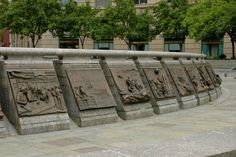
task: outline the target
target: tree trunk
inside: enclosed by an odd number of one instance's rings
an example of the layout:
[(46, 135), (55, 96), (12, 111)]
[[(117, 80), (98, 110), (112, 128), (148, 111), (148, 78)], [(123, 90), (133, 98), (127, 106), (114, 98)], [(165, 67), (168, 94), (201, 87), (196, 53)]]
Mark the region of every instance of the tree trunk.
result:
[(35, 48), (36, 47), (35, 42), (35, 36), (31, 36), (32, 47)]
[(179, 43), (180, 48), (180, 52), (183, 52), (183, 45), (185, 41), (185, 38), (184, 40), (180, 40)]
[(84, 49), (84, 47), (85, 37), (79, 37), (81, 44), (81, 48)]
[(180, 52), (184, 51), (183, 50), (183, 43), (179, 43), (180, 48)]
[(232, 59), (235, 59), (235, 48), (233, 36), (230, 31), (228, 32), (227, 32), (230, 37), (232, 46)]
[(232, 48), (232, 59), (235, 59), (235, 46), (233, 38), (231, 38)]

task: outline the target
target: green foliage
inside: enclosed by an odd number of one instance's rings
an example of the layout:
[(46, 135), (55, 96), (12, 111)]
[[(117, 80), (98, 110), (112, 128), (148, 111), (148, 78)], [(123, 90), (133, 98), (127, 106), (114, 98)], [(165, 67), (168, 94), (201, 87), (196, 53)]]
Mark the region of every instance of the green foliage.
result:
[[(77, 18), (77, 4), (71, 0), (63, 6), (61, 10), (59, 10), (58, 14), (54, 17), (49, 25), (49, 30), (53, 35), (54, 36), (59, 36), (57, 37), (62, 38), (66, 35), (64, 34), (68, 35), (71, 30), (72, 26), (76, 25), (78, 19)], [(69, 36), (72, 37), (72, 35)]]
[(59, 15), (54, 18), (50, 26), (50, 31), (55, 35), (53, 36), (58, 36), (61, 38), (63, 38), (65, 34), (70, 34), (70, 36), (76, 38), (78, 37), (82, 47), (83, 49), (85, 39), (87, 38), (91, 38), (93, 35), (95, 25), (96, 26), (98, 19), (97, 21), (97, 16), (98, 10), (91, 7), (89, 3), (87, 3), (83, 5), (78, 5), (74, 2), (71, 0), (69, 2), (65, 4)]
[(2, 15), (0, 16), (0, 20), (5, 28), (11, 30), (11, 33), (14, 33), (19, 34), (23, 36), (27, 36), (31, 38), (33, 47), (37, 47), (36, 46), (38, 42), (41, 38), (43, 33), (45, 33), (48, 29), (49, 24), (50, 22), (58, 12), (59, 9), (60, 11), (60, 6), (57, 0), (46, 0), (48, 1), (42, 0), (15, 0), (9, 5), (9, 9)]
[(0, 0), (0, 15), (4, 13), (8, 8), (9, 3), (8, 0)]
[(157, 5), (153, 7), (153, 11), (156, 22), (156, 25), (155, 23), (157, 34), (162, 34), (164, 38), (168, 38), (174, 40), (178, 40), (181, 48), (185, 40), (185, 39), (188, 35), (188, 31), (187, 26), (183, 25), (183, 21), (185, 18), (189, 5), (188, 0), (161, 0), (160, 2), (156, 4)]
[[(136, 10), (135, 5), (133, 0), (114, 0), (114, 6), (107, 6), (101, 15), (105, 22), (102, 25), (100, 33), (97, 38), (100, 39), (106, 35), (103, 33), (110, 33), (111, 37), (115, 37), (124, 40), (128, 46), (130, 50), (132, 41), (148, 41), (152, 40), (155, 36), (155, 34), (153, 34), (152, 27), (151, 27), (153, 20), (152, 21), (152, 16), (150, 15), (148, 10), (143, 11), (145, 12), (137, 13)], [(108, 28), (108, 32), (104, 30), (104, 29)]]
[(232, 51), (233, 57), (234, 59), (234, 37), (236, 37), (236, 32), (235, 34), (236, 26), (236, 4), (235, 0), (203, 0), (195, 4), (190, 8), (184, 21), (185, 26), (188, 26), (189, 32), (190, 37), (191, 37), (197, 40), (218, 40), (223, 38), (226, 32), (227, 33), (228, 33), (231, 38), (232, 47), (233, 47)]

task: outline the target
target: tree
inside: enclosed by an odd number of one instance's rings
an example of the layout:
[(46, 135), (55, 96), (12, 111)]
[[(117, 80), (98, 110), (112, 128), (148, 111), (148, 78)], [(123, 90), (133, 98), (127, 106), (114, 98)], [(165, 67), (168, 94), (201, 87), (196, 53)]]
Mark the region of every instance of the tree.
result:
[(148, 10), (144, 11), (145, 12), (137, 13), (136, 10), (135, 5), (133, 0), (114, 0), (115, 5), (111, 6), (107, 6), (103, 12), (102, 15), (105, 20), (106, 18), (105, 27), (109, 28), (110, 31), (113, 37), (115, 37), (124, 40), (128, 47), (131, 49), (132, 41), (138, 40), (138, 41), (142, 40), (143, 41), (150, 41), (156, 36), (153, 33), (152, 29), (153, 29), (152, 25), (153, 23), (152, 16), (150, 15)]
[(157, 35), (158, 34), (162, 34), (164, 38), (167, 38), (173, 40), (177, 40), (179, 44), (181, 53), (183, 50), (183, 45), (187, 36), (188, 36), (188, 31), (187, 27), (183, 25), (183, 21), (185, 18), (189, 5), (188, 0), (161, 0), (160, 2), (156, 4), (157, 5), (153, 7), (153, 11), (156, 22), (155, 26), (156, 26)]
[(56, 0), (46, 0), (48, 1), (42, 0), (15, 0), (10, 3), (9, 8), (4, 14), (0, 15), (0, 21), (2, 22), (2, 26), (11, 31), (11, 33), (14, 33), (29, 37), (31, 39), (33, 48), (34, 47), (36, 47), (43, 34), (49, 29), (49, 24), (50, 22), (58, 12), (59, 11), (61, 7), (58, 1)]
[(81, 44), (81, 47), (84, 48), (84, 43), (86, 38), (92, 38), (93, 33), (94, 31), (94, 27), (96, 26), (98, 10), (91, 7), (89, 3), (84, 4), (80, 5), (77, 5), (74, 1), (70, 0), (69, 2), (65, 4), (64, 8), (60, 14), (54, 19), (50, 26), (50, 31), (56, 36), (63, 37), (65, 33), (70, 34), (71, 38), (72, 37), (78, 38)]
[(0, 15), (4, 13), (8, 8), (9, 2), (8, 0), (0, 0)]
[(94, 29), (95, 26), (96, 28), (97, 21), (98, 23), (97, 16), (98, 10), (91, 7), (92, 6), (88, 3), (84, 4), (86, 5), (79, 5), (78, 8), (78, 20), (72, 31), (71, 29), (71, 33), (78, 37), (80, 41), (82, 48), (84, 48), (84, 42), (86, 38), (92, 38)]
[[(0, 15), (4, 14), (4, 11), (5, 13), (8, 8), (8, 4), (9, 4), (8, 0), (0, 0)], [(0, 46), (4, 45), (3, 44), (2, 41), (4, 37), (4, 34), (5, 30), (3, 26), (2, 27), (2, 23), (0, 19)]]
[(49, 30), (53, 35), (54, 36), (58, 36), (56, 37), (62, 38), (66, 35), (70, 35), (71, 37), (71, 33), (70, 32), (72, 29), (76, 24), (78, 20), (77, 15), (78, 14), (77, 9), (77, 4), (71, 0), (69, 2), (65, 3), (62, 7), (62, 8), (59, 12), (52, 20), (49, 26)]
[(232, 58), (235, 58), (234, 45), (234, 43), (236, 39), (236, 2), (233, 0), (204, 0), (206, 1), (201, 1), (197, 3), (190, 8), (184, 21), (184, 25), (189, 27), (188, 28), (190, 37), (195, 39), (198, 40), (222, 39), (226, 33), (230, 36), (232, 45)]

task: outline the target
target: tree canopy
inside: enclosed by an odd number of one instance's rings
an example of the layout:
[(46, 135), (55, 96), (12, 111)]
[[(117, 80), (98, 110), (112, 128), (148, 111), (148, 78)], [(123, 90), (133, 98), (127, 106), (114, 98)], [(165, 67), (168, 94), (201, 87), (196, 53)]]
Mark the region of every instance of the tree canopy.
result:
[(182, 48), (185, 40), (188, 35), (188, 29), (183, 23), (184, 20), (189, 7), (189, 5), (188, 0), (162, 0), (153, 7), (153, 11), (155, 19), (155, 25), (157, 33), (158, 34), (162, 34), (163, 38), (173, 39), (178, 41), (180, 46), (180, 51), (182, 51)]
[(137, 13), (134, 2), (133, 0), (114, 0), (115, 5), (111, 6), (107, 6), (103, 12), (102, 15), (105, 20), (106, 18), (105, 26), (110, 28), (109, 29), (112, 36), (123, 40), (124, 40), (128, 46), (130, 50), (131, 48), (132, 41), (150, 41), (157, 35), (152, 33), (153, 26), (152, 28), (153, 19), (154, 18), (150, 15), (148, 10), (142, 11), (144, 12)]
[(226, 33), (230, 36), (232, 45), (232, 57), (235, 58), (234, 51), (234, 43), (236, 36), (235, 29), (236, 31), (236, 2), (233, 0), (205, 0), (199, 2), (195, 4), (190, 8), (184, 21), (184, 25), (188, 27), (190, 37), (191, 37), (197, 40), (218, 40), (223, 38)]
[(49, 28), (49, 26), (48, 28), (50, 22), (58, 12), (59, 11), (61, 6), (57, 0), (46, 0), (48, 1), (42, 0), (15, 0), (10, 3), (9, 7), (6, 11), (6, 12), (0, 15), (0, 20), (2, 24), (2, 28), (3, 27), (9, 30), (13, 33), (19, 34), (23, 36), (27, 36), (31, 39), (33, 47), (35, 47), (42, 36)]
[(94, 8), (93, 9), (89, 3), (78, 5), (72, 0), (71, 0), (65, 4), (62, 8), (63, 8), (59, 14), (53, 19), (51, 24), (50, 25), (50, 31), (55, 35), (53, 36), (58, 36), (62, 39), (66, 32), (68, 34), (72, 37), (77, 38), (78, 38), (81, 44), (82, 49), (84, 47), (84, 43), (86, 38), (92, 38), (94, 30), (96, 26), (98, 21), (97, 16), (98, 10)]

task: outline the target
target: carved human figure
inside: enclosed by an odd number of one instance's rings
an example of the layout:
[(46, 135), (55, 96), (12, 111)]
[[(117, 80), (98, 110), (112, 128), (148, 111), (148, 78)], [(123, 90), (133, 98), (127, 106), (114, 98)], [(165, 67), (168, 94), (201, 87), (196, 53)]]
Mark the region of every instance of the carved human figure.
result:
[(196, 76), (194, 75), (193, 74), (191, 79), (193, 84), (193, 86), (196, 88), (194, 89), (198, 89), (198, 81)]
[(197, 66), (197, 68), (201, 77), (200, 81), (201, 81), (203, 85), (207, 86), (209, 88), (211, 86), (211, 82), (209, 78), (204, 74), (203, 69), (205, 67), (201, 66)]
[(16, 96), (16, 102), (21, 105), (26, 105), (28, 101), (27, 98), (27, 88), (24, 87), (20, 89)]
[(129, 76), (126, 81), (126, 84), (129, 92), (132, 93), (136, 93), (141, 91), (142, 89), (143, 91), (143, 86), (137, 81), (139, 80), (131, 80)]
[(75, 88), (75, 92), (76, 96), (77, 96), (81, 99), (79, 100), (82, 100), (83, 103), (87, 105), (88, 105), (89, 101), (89, 98), (92, 98), (88, 96), (85, 91), (83, 87), (81, 86), (75, 86), (74, 90)]
[(63, 110), (62, 102), (61, 97), (61, 89), (57, 86), (53, 87), (51, 89), (51, 95), (53, 96), (54, 104), (55, 102), (55, 107), (61, 110)]
[(44, 87), (39, 88), (37, 89), (38, 97), (41, 101), (46, 101), (44, 102), (49, 103), (49, 95), (48, 90)]
[(178, 76), (178, 78), (177, 76), (178, 80), (177, 85), (181, 88), (183, 89), (180, 91), (182, 94), (183, 95), (189, 95), (187, 94), (192, 93), (193, 90), (191, 88), (187, 83), (183, 77)]
[(160, 75), (160, 73), (159, 69), (155, 69), (154, 72), (155, 76), (156, 74), (156, 79), (154, 80), (152, 80), (154, 87), (155, 88), (158, 95), (158, 96), (162, 96), (162, 97), (167, 95), (168, 93), (167, 85), (167, 81), (165, 77), (162, 75)]
[(76, 86), (75, 89), (75, 94), (81, 98), (82, 99), (86, 99), (88, 96), (82, 86), (78, 86), (80, 87)]
[(138, 80), (134, 80), (130, 79), (130, 77), (129, 76), (125, 82), (127, 86), (128, 92), (126, 92), (123, 90), (119, 90), (120, 95), (121, 94), (123, 102), (126, 104), (131, 104), (140, 102), (144, 102), (149, 100), (149, 95), (147, 91), (145, 90), (144, 89), (142, 85)]
[(37, 99), (37, 91), (36, 87), (32, 86), (29, 86), (27, 92), (27, 98), (28, 102), (32, 102), (37, 101), (38, 97)]

